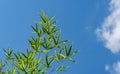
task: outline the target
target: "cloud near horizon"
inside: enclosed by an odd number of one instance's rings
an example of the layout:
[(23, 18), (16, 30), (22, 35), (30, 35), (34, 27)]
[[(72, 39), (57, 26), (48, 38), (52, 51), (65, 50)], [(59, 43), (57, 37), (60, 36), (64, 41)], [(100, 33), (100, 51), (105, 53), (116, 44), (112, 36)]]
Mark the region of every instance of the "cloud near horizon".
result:
[[(120, 54), (120, 0), (111, 0), (110, 5), (110, 15), (106, 17), (100, 29), (99, 27), (96, 31), (98, 38), (100, 38), (104, 43), (106, 48), (110, 50), (113, 54)], [(107, 65), (105, 66), (105, 70), (110, 72), (112, 74), (120, 74), (120, 61), (119, 61), (115, 63), (111, 66)]]

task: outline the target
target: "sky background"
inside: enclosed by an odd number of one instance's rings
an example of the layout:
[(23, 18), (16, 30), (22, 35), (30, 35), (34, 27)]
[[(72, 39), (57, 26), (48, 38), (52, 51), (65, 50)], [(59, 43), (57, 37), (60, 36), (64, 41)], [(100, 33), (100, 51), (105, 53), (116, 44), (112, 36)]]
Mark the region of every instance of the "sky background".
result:
[[(62, 36), (64, 39), (68, 39), (70, 42), (74, 41), (74, 50), (79, 49), (80, 51), (79, 53), (74, 56), (74, 57), (78, 64), (68, 63), (71, 67), (65, 72), (61, 74), (120, 74), (120, 72), (116, 72), (116, 68), (114, 71), (114, 69), (116, 65), (119, 69), (120, 67), (120, 62), (119, 64), (120, 55), (115, 53), (118, 53), (120, 48), (117, 46), (119, 48), (115, 48), (109, 47), (109, 41), (111, 40), (107, 39), (110, 38), (111, 34), (106, 39), (106, 36), (104, 36), (104, 31), (108, 33), (109, 31), (110, 33), (112, 29), (115, 30), (109, 26), (109, 27), (101, 28), (101, 26), (106, 25), (105, 20), (107, 20), (106, 17), (110, 16), (113, 11), (114, 7), (110, 11), (110, 7), (114, 6), (114, 2), (110, 5), (110, 1), (118, 1), (116, 4), (120, 5), (120, 0), (1, 0), (0, 1), (0, 49), (9, 47), (15, 50), (15, 51), (19, 50), (24, 51), (29, 46), (27, 40), (33, 35), (32, 32), (31, 25), (34, 25), (35, 22), (40, 20), (39, 16), (41, 11), (44, 10), (47, 14), (49, 16), (55, 15), (57, 20), (59, 21), (58, 23), (58, 27), (60, 28), (62, 32)], [(2, 57), (3, 53), (1, 49), (0, 52), (0, 57)], [(118, 27), (117, 33), (120, 32), (120, 31), (118, 31), (120, 28), (120, 26), (116, 26)], [(120, 44), (120, 39), (118, 38), (117, 39), (119, 42), (116, 43)], [(114, 53), (114, 49), (119, 50)], [(112, 22), (107, 22), (108, 25)], [(111, 24), (116, 24), (116, 22)], [(117, 62), (118, 61), (117, 65), (115, 62)], [(120, 37), (120, 35), (116, 36)], [(116, 13), (119, 14), (119, 13), (120, 12)]]

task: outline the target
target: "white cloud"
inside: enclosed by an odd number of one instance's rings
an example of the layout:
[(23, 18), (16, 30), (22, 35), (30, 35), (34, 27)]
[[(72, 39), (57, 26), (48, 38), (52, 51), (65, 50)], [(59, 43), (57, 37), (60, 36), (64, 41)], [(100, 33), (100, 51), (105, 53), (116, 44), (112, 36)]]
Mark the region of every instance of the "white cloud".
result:
[(99, 27), (96, 32), (97, 32), (97, 36), (104, 41), (105, 47), (109, 49), (111, 52), (115, 54), (120, 52), (120, 0), (111, 0), (110, 5), (110, 10), (111, 14), (105, 18), (105, 19), (100, 29)]
[(110, 72), (112, 74), (120, 74), (120, 61), (117, 62), (112, 65), (113, 66), (106, 65), (105, 70)]
[[(120, 0), (111, 0), (110, 5), (110, 15), (106, 17), (100, 29), (99, 27), (96, 31), (98, 37), (103, 40), (104, 43), (106, 48), (108, 48), (111, 52), (115, 54), (118, 53), (120, 54)], [(107, 65), (105, 66), (105, 70), (110, 72), (112, 74), (120, 74), (120, 61), (117, 62), (112, 65), (113, 66)]]

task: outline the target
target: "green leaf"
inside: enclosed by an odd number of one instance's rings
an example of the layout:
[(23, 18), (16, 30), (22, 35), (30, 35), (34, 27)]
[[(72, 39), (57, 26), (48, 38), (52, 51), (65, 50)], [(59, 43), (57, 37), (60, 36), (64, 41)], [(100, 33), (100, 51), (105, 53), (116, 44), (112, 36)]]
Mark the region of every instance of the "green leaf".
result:
[(51, 51), (49, 50), (44, 49), (46, 50), (41, 50), (41, 52), (45, 53)]
[(3, 49), (4, 52), (6, 57), (8, 60), (12, 60), (13, 58), (12, 57), (13, 53), (13, 49), (12, 51), (9, 47), (7, 50)]
[(67, 68), (69, 68), (69, 66), (61, 66), (56, 69), (58, 71), (63, 71)]
[(43, 61), (41, 61), (44, 66), (47, 67), (49, 66)]
[(66, 58), (66, 56), (61, 53), (58, 54), (64, 58)]
[(68, 49), (66, 44), (64, 44), (64, 48), (66, 56), (68, 55)]
[(69, 60), (74, 63), (76, 63), (75, 60), (69, 57), (68, 60)]
[(50, 24), (55, 24), (59, 21), (54, 21)]
[(67, 54), (67, 56), (70, 56), (72, 50), (73, 44), (71, 44)]
[(37, 71), (41, 73), (46, 72), (46, 70), (47, 69), (43, 68)]
[(12, 74), (15, 74), (16, 70), (16, 69), (15, 67), (12, 71)]
[(19, 56), (18, 58), (17, 54), (14, 53), (15, 58), (18, 60), (19, 60)]
[(23, 58), (27, 58), (27, 57), (24, 53), (20, 53), (25, 57)]
[(46, 29), (45, 27), (42, 27), (43, 31), (48, 34), (50, 34)]
[(23, 52), (18, 52), (18, 54), (20, 58), (20, 59), (25, 60), (25, 58), (23, 54), (21, 53)]
[(7, 62), (0, 59), (0, 70), (7, 65)]
[(57, 45), (59, 43), (60, 37), (60, 31), (58, 34), (57, 41)]
[(46, 63), (47, 67), (49, 67), (48, 56), (48, 54), (46, 54)]
[(36, 24), (44, 25), (43, 24), (45, 23), (41, 22), (37, 22)]
[(53, 62), (54, 62), (55, 58), (52, 58), (49, 63), (50, 67)]
[(55, 17), (56, 16), (51, 16), (49, 19), (49, 21), (52, 21)]
[(56, 45), (57, 45), (57, 41), (55, 37), (55, 36), (52, 35), (53, 40)]
[(72, 56), (78, 53), (80, 51), (78, 50), (77, 50), (73, 52), (69, 55)]
[(36, 32), (36, 29), (32, 26), (31, 26), (34, 31)]
[(67, 40), (62, 40), (64, 41), (60, 41), (59, 44), (64, 44), (69, 41)]
[(42, 11), (41, 16), (41, 18), (45, 24), (48, 20), (48, 17), (46, 16), (44, 11)]

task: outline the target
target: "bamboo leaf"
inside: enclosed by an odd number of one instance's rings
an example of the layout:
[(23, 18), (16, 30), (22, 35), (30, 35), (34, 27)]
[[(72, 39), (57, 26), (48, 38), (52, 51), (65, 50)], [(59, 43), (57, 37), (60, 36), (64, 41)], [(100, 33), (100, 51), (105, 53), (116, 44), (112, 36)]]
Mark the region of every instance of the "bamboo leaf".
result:
[(72, 56), (78, 53), (80, 51), (78, 50), (77, 50), (73, 52), (69, 55)]
[(69, 41), (67, 40), (62, 40), (64, 41), (60, 41), (59, 44), (64, 44)]
[(49, 19), (49, 21), (52, 21), (55, 17), (56, 16), (51, 16)]
[(52, 58), (49, 63), (50, 67), (51, 65), (54, 61), (54, 58)]
[(44, 66), (47, 67), (49, 66), (43, 61), (41, 61)]
[(46, 61), (47, 67), (49, 67), (48, 56), (48, 54), (46, 54)]
[(66, 56), (61, 53), (58, 54), (64, 58), (66, 58)]
[(73, 45), (74, 44), (71, 44), (69, 49), (68, 52), (67, 56), (70, 56)]
[(41, 22), (37, 22), (36, 24), (44, 25), (43, 24), (45, 23)]
[(37, 71), (41, 73), (46, 72), (46, 70), (47, 69), (43, 68)]
[(61, 66), (56, 69), (58, 71), (63, 71), (67, 68), (69, 68), (69, 66)]
[(46, 49), (45, 50), (41, 50), (41, 52), (45, 53), (51, 51)]
[(69, 57), (68, 60), (69, 60), (74, 63), (76, 63), (74, 59)]
[(48, 20), (47, 16), (46, 16), (44, 11), (42, 11), (41, 15), (41, 19), (42, 19), (45, 24)]
[(18, 60), (19, 60), (19, 56), (18, 58), (17, 54), (14, 53), (15, 58)]
[(57, 41), (57, 45), (59, 43), (60, 37), (60, 31), (58, 34)]

